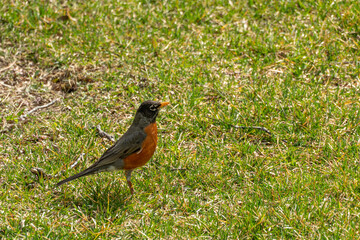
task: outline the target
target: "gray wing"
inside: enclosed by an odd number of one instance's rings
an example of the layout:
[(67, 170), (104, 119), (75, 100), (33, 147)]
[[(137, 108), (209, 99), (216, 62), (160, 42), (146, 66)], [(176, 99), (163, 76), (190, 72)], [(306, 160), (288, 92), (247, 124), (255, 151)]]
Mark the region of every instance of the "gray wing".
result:
[(83, 171), (57, 183), (57, 187), (65, 183), (75, 179), (81, 177), (93, 174), (108, 168), (111, 165), (117, 162), (115, 165), (121, 166), (118, 161), (127, 157), (132, 154), (141, 150), (142, 144), (146, 137), (145, 133), (139, 129), (140, 130), (134, 130), (128, 131), (111, 147), (100, 157), (100, 159), (88, 168)]
[(137, 130), (139, 131), (133, 131), (130, 133), (126, 132), (115, 144), (106, 151), (103, 154), (98, 161), (91, 166), (92, 167), (96, 167), (96, 168), (114, 163), (115, 162), (120, 159), (123, 159), (134, 153), (139, 151), (142, 147), (142, 144), (146, 137), (146, 135), (143, 131)]

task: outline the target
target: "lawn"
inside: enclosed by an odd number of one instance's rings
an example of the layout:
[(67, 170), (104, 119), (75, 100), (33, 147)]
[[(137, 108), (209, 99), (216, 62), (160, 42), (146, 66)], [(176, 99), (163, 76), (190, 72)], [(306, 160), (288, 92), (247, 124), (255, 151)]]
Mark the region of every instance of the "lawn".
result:
[[(0, 238), (63, 239), (154, 239), (352, 239), (360, 237), (360, 130), (359, 126), (360, 68), (360, 4), (357, 0), (339, 1), (316, 0), (298, 1), (253, 0), (245, 1), (115, 1), (16, 1), (4, 0), (0, 8)], [(131, 124), (136, 109), (145, 100), (168, 101), (172, 104), (161, 110), (158, 118), (159, 140), (157, 151), (149, 163), (132, 174), (135, 196), (130, 194), (123, 172), (103, 173), (79, 179), (57, 188), (57, 182), (90, 166), (113, 143), (97, 134), (96, 125), (118, 139)], [(37, 177), (30, 170), (36, 166), (54, 178)], [(50, 106), (29, 111), (52, 102)], [(251, 126), (266, 128), (267, 132)]]

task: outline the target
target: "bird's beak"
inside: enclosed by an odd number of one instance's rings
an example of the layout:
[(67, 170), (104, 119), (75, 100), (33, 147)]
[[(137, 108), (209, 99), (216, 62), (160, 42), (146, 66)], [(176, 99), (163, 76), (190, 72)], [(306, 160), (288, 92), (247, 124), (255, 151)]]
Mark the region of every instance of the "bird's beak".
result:
[(162, 102), (160, 106), (160, 108), (161, 108), (168, 105), (169, 104), (171, 103), (169, 102)]

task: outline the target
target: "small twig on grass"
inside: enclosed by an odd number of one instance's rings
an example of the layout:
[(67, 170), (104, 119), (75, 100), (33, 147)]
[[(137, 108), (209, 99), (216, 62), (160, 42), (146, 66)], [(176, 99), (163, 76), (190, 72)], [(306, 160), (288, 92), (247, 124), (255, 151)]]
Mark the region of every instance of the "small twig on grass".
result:
[(5, 67), (0, 69), (0, 72), (2, 72), (10, 68), (16, 63), (16, 58), (12, 63)]
[(81, 153), (77, 160), (71, 165), (69, 169), (72, 169), (76, 167), (80, 162), (81, 159), (82, 161), (85, 154), (83, 153)]
[(38, 106), (29, 111), (25, 114), (24, 114), (19, 117), (21, 121), (22, 120), (25, 120), (27, 116), (40, 109), (48, 107), (52, 105), (60, 99), (56, 99), (51, 102), (47, 104), (40, 106)]
[[(42, 178), (45, 179), (57, 178), (65, 172), (65, 170), (60, 171), (60, 172), (55, 175), (53, 175), (45, 173), (45, 169), (35, 167), (30, 169), (31, 173), (33, 173), (37, 178), (38, 179)], [(83, 160), (84, 153), (81, 153), (77, 160), (70, 166), (68, 170), (75, 168), (79, 163), (82, 159)]]
[[(207, 118), (214, 120), (212, 121), (216, 121), (221, 122), (230, 126), (234, 128), (245, 129), (255, 129), (260, 130), (265, 132), (271, 136), (275, 136), (272, 132), (267, 129), (268, 128), (257, 126), (243, 126), (235, 125), (228, 123), (226, 123), (217, 119), (212, 118), (208, 117)], [(282, 141), (286, 143), (288, 142), (285, 140), (280, 140)]]
[(108, 139), (113, 142), (115, 142), (115, 138), (111, 135), (105, 132), (101, 129), (100, 125), (97, 125), (96, 128), (98, 132), (98, 134), (102, 137), (104, 137)]
[(2, 82), (0, 82), (0, 84), (8, 88), (12, 88), (13, 87)]

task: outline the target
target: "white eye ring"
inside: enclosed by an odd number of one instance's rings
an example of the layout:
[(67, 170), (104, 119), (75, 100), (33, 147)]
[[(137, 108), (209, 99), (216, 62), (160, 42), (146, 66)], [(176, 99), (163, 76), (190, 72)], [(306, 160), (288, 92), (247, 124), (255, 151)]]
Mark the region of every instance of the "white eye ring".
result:
[(156, 111), (157, 109), (158, 108), (154, 105), (151, 105), (150, 108), (151, 111)]

